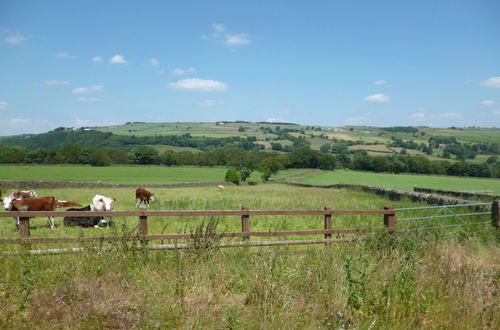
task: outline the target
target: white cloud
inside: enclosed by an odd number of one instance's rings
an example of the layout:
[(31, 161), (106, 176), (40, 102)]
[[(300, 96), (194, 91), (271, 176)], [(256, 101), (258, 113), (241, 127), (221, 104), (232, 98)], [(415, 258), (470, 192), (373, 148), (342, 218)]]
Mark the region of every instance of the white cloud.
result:
[(187, 79), (180, 80), (174, 83), (169, 83), (168, 87), (175, 89), (179, 89), (197, 91), (224, 91), (228, 89), (228, 85), (223, 82), (218, 81), (214, 80), (201, 79), (197, 78), (191, 78)]
[(492, 100), (485, 100), (481, 102), (482, 105), (487, 106), (492, 106), (496, 104), (496, 102)]
[(78, 100), (76, 101), (81, 102), (100, 102), (102, 99), (94, 97), (80, 97), (76, 99)]
[(173, 74), (176, 75), (183, 75), (196, 72), (196, 69), (194, 67), (190, 67), (186, 69), (177, 68), (172, 71)]
[(425, 114), (421, 113), (414, 113), (416, 114), (411, 114), (410, 116), (411, 118), (416, 120), (420, 120), (425, 118)]
[(480, 83), (483, 85), (489, 87), (500, 88), (500, 77), (491, 77), (486, 80)]
[(364, 116), (359, 116), (355, 117), (351, 117), (344, 119), (344, 122), (349, 125), (353, 125), (366, 123), (369, 119), (368, 117)]
[(159, 60), (155, 58), (151, 58), (150, 60), (150, 64), (154, 66), (157, 66), (159, 64)]
[(51, 80), (47, 80), (43, 83), (46, 85), (50, 86), (67, 85), (71, 84), (70, 83), (69, 81), (65, 81)]
[(26, 118), (12, 118), (8, 119), (8, 121), (11, 125), (18, 126), (23, 126), (31, 123), (32, 121), (32, 119)]
[(99, 56), (96, 56), (92, 58), (92, 61), (96, 63), (101, 63), (103, 60), (103, 58)]
[(223, 24), (212, 24), (212, 33), (202, 35), (202, 39), (208, 40), (211, 39), (230, 46), (240, 46), (249, 44), (251, 41), (246, 33), (235, 33), (227, 32), (226, 26)]
[(124, 57), (125, 56), (120, 55), (116, 54), (118, 55), (115, 55), (109, 59), (110, 63), (115, 64), (126, 64), (127, 62)]
[(367, 102), (388, 102), (390, 101), (390, 97), (386, 95), (382, 94), (375, 94), (367, 96), (364, 100)]
[(1, 102), (0, 103), (0, 109), (6, 109), (8, 107), (8, 103), (3, 101)]
[(62, 51), (57, 53), (56, 52), (56, 56), (57, 58), (70, 59), (74, 59), (78, 57), (71, 55), (67, 52), (66, 51)]
[(462, 115), (458, 113), (445, 113), (441, 114), (438, 114), (429, 116), (432, 118), (443, 119), (457, 119), (462, 118)]
[(212, 24), (213, 29), (218, 32), (222, 32), (226, 29), (224, 24)]
[(18, 32), (17, 32), (9, 36), (7, 36), (4, 40), (5, 42), (11, 44), (18, 44), (28, 39), (24, 36)]
[(75, 94), (81, 94), (89, 92), (99, 92), (103, 90), (104, 88), (104, 86), (100, 85), (92, 85), (94, 86), (84, 87), (75, 88), (71, 91)]
[(385, 80), (379, 80), (375, 81), (371, 84), (376, 85), (383, 85), (387, 84), (387, 81)]
[(245, 45), (250, 43), (250, 41), (248, 38), (247, 34), (242, 33), (240, 34), (226, 34), (225, 37), (225, 43), (229, 45)]
[(196, 102), (197, 105), (207, 107), (211, 107), (223, 104), (223, 102), (214, 100), (203, 100), (205, 101)]

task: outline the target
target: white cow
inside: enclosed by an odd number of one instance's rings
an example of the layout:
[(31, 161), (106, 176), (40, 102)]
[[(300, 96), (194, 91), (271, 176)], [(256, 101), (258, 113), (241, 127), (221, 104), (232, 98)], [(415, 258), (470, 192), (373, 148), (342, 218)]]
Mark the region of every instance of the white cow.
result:
[[(116, 199), (97, 194), (92, 198), (91, 209), (93, 211), (112, 211), (114, 207), (114, 203)], [(110, 217), (108, 221), (103, 219), (101, 223), (105, 223), (109, 226), (111, 222), (111, 218)]]

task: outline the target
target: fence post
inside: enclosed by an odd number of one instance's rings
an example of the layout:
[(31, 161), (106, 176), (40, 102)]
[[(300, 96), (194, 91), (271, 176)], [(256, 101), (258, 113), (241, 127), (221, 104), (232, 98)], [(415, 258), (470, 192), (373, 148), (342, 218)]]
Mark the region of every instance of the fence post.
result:
[[(249, 222), (250, 216), (249, 214), (245, 214), (241, 216), (242, 228), (242, 232), (245, 233), (249, 233), (250, 231), (250, 224)], [(244, 237), (243, 235), (243, 240), (249, 241), (250, 237), (249, 235), (245, 235)], [(241, 209), (243, 211), (247, 211), (249, 210), (247, 206), (242, 206)]]
[(146, 244), (148, 242), (146, 238), (145, 238), (148, 233), (148, 227), (147, 216), (143, 215), (142, 214), (139, 218), (139, 234), (141, 237), (141, 243), (145, 243)]
[[(324, 229), (327, 230), (332, 230), (332, 215), (330, 214), (325, 214), (324, 217)], [(331, 233), (329, 234), (325, 234), (324, 237), (326, 239), (330, 239), (332, 238), (332, 234)], [(325, 205), (324, 210), (330, 210), (332, 209), (326, 206)]]
[(389, 233), (394, 233), (396, 230), (396, 217), (395, 212), (393, 207), (391, 206), (384, 206), (384, 210), (392, 210), (394, 213), (392, 214), (384, 214), (384, 227), (387, 228)]
[(19, 218), (20, 234), (21, 238), (26, 238), (30, 237), (29, 220), (29, 218), (25, 217), (21, 217)]
[(497, 229), (499, 229), (500, 227), (500, 212), (499, 201), (497, 200), (495, 201), (493, 201), (491, 210), (492, 212), (491, 218), (492, 220), (492, 225)]

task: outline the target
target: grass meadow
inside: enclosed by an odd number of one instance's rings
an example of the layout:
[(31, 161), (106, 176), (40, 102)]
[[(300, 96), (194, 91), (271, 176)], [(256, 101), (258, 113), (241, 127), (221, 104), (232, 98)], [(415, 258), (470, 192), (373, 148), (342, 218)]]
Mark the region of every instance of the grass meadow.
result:
[[(61, 181), (94, 182), (100, 181), (104, 183), (127, 184), (139, 184), (137, 185), (156, 184), (194, 183), (203, 182), (223, 182), (228, 169), (220, 167), (180, 167), (174, 166), (170, 167), (162, 166), (119, 166), (103, 167), (81, 166), (62, 166), (58, 165), (48, 166), (14, 166), (4, 165), (0, 167), (0, 180), (50, 180)], [(276, 179), (307, 172), (307, 169), (289, 169), (291, 170), (281, 171), (271, 178)], [(260, 176), (261, 172), (253, 172), (248, 181), (255, 181), (261, 180)]]
[[(500, 267), (499, 231), (487, 225), (442, 231), (410, 231), (392, 235), (378, 233), (359, 243), (293, 247), (220, 249), (213, 244), (214, 240), (207, 239), (201, 248), (173, 251), (149, 251), (137, 249), (138, 243), (109, 243), (114, 251), (96, 250), (75, 254), (44, 256), (23, 255), (13, 256), (0, 255), (0, 329), (34, 328), (88, 329), (101, 328), (164, 329), (172, 328), (247, 329), (342, 329), (432, 328), (455, 329), (500, 328), (498, 315)], [(230, 210), (246, 205), (251, 209), (322, 209), (325, 205), (335, 209), (380, 209), (389, 204), (395, 207), (417, 206), (409, 200), (392, 201), (354, 189), (330, 189), (293, 187), (276, 184), (262, 184), (255, 186), (229, 186), (224, 189), (214, 187), (153, 189), (159, 200), (151, 205), (151, 209)], [(47, 219), (32, 219), (31, 237), (134, 235), (137, 231), (138, 218), (116, 218), (112, 228), (95, 229), (65, 228), (58, 217), (56, 231), (50, 232)], [(159, 218), (149, 217), (149, 233), (190, 233), (213, 224), (217, 231), (240, 231), (240, 217), (216, 218)], [(126, 188), (94, 189), (38, 189), (39, 195), (53, 195), (59, 199), (75, 200), (86, 205), (95, 193), (116, 197), (116, 210), (135, 210), (134, 189)], [(251, 230), (322, 229), (322, 216), (295, 216), (279, 217), (251, 216), (250, 221)], [(369, 216), (333, 216), (334, 228), (350, 228), (382, 225), (382, 215)], [(18, 237), (12, 219), (1, 219), (0, 233), (1, 237)], [(1, 246), (1, 250), (18, 250), (18, 246)], [(478, 221), (471, 217), (463, 221)]]

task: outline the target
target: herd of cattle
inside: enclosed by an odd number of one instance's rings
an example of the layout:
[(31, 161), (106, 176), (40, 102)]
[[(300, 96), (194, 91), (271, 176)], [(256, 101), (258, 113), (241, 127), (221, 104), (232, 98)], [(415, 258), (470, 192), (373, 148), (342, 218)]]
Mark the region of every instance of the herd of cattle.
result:
[[(52, 196), (48, 196), (38, 197), (37, 193), (33, 190), (23, 191), (12, 189), (7, 197), (0, 198), (0, 202), (6, 211), (54, 211), (58, 208), (69, 207), (66, 211), (112, 211), (114, 207), (114, 203), (116, 199), (97, 194), (92, 199), (91, 204), (84, 207), (76, 201), (68, 201), (58, 200)], [(70, 216), (64, 217), (63, 224), (69, 226), (98, 227), (103, 224), (109, 226), (109, 221), (100, 216), (93, 216), (89, 214), (89, 216), (83, 217), (74, 217)], [(136, 207), (140, 207), (142, 203), (148, 208), (150, 202), (155, 200), (154, 194), (144, 188), (138, 188), (135, 193), (136, 201)], [(55, 218), (49, 217), (51, 229), (55, 229)], [(19, 218), (16, 218), (16, 227), (19, 227)]]

